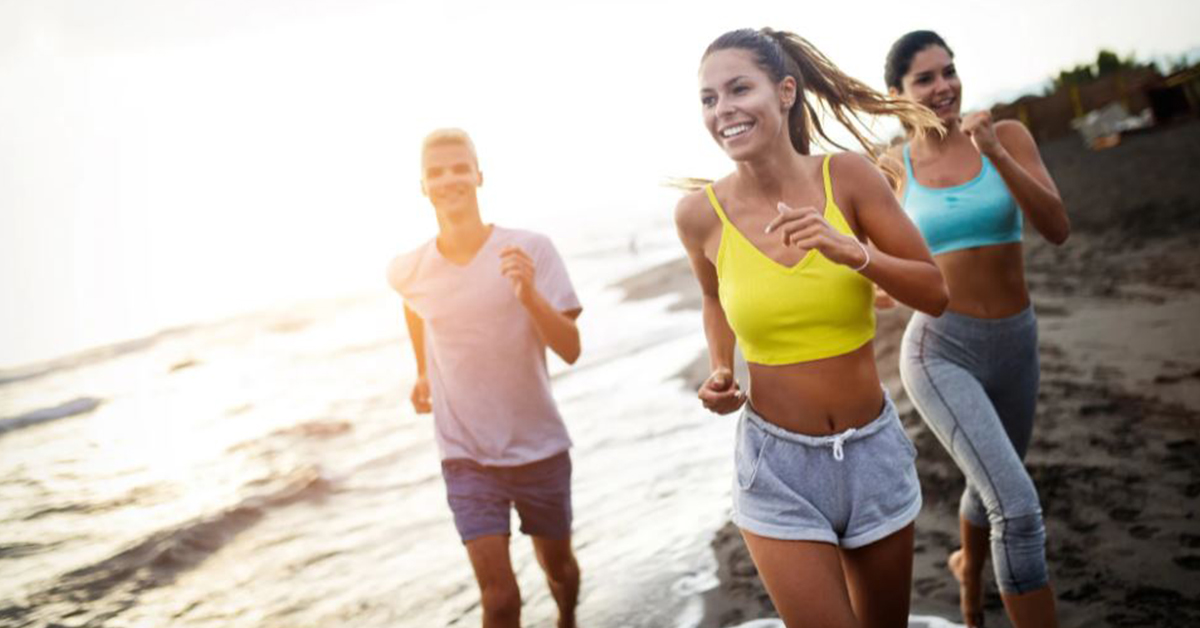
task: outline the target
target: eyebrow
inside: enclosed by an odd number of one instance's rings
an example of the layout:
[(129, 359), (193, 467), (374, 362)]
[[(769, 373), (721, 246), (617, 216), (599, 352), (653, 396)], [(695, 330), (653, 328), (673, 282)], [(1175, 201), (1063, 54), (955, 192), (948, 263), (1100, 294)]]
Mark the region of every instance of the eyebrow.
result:
[(954, 63), (950, 63), (940, 68), (928, 70), (921, 72), (916, 73), (915, 76), (919, 77), (931, 75), (938, 72), (944, 71), (947, 69), (954, 69), (955, 65)]
[[(727, 87), (732, 84), (742, 79), (747, 79), (750, 77), (747, 75), (738, 75), (726, 81), (722, 86)], [(701, 89), (702, 93), (706, 91), (714, 91), (712, 88), (706, 87)]]

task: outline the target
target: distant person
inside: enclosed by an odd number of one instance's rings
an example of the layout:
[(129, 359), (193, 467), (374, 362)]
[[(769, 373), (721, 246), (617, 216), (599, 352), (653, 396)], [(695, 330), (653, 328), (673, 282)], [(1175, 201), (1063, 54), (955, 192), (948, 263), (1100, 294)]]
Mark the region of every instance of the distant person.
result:
[[(725, 415), (745, 406), (738, 423), (735, 451), (734, 516), (768, 593), (786, 625), (831, 628), (906, 626), (910, 600), (914, 520), (922, 507), (914, 461), (916, 454), (877, 375), (874, 353), (873, 281), (904, 303), (937, 316), (948, 299), (941, 275), (920, 235), (904, 213), (873, 162), (856, 153), (810, 154), (814, 134), (824, 137), (817, 112), (825, 108), (869, 149), (867, 139), (849, 120), (859, 114), (891, 114), (920, 129), (937, 130), (939, 121), (925, 109), (886, 97), (843, 73), (807, 41), (789, 32), (743, 29), (722, 34), (706, 49), (701, 62), (698, 99), (706, 130), (735, 164), (734, 172), (680, 200), (676, 212), (677, 229), (702, 292), (711, 374), (697, 392), (706, 409)], [(735, 344), (740, 346), (750, 372), (748, 397), (732, 374)]]
[(581, 575), (571, 545), (572, 520), (570, 439), (550, 391), (545, 350), (547, 346), (568, 363), (574, 363), (582, 351), (576, 321), (582, 310), (560, 256), (546, 236), (482, 222), (476, 193), (483, 180), (473, 143), (465, 132), (453, 128), (432, 132), (423, 142), (421, 186), (434, 208), (439, 228), (437, 237), (392, 261), (386, 271), (390, 284), (404, 299), (406, 321), (417, 363), (417, 378), (410, 398), (416, 413), (432, 412), (449, 504), (480, 587), (484, 628), (518, 627), (522, 601), (509, 556), (510, 510), (515, 505), (523, 532), (529, 536), (560, 613), (559, 628), (573, 628)]
[(949, 311), (937, 318), (917, 311), (908, 324), (901, 349), (901, 374), (906, 391), (923, 418), (967, 478), (960, 506), (961, 548), (951, 554), (948, 565), (960, 584), (963, 618), (970, 627), (982, 625), (981, 570), (991, 548), (996, 578), (1008, 615), (1016, 628), (1056, 626), (1055, 603), (1047, 572), (1042, 511), (1034, 484), (1022, 463), (1031, 436), (1039, 383), (1037, 327), (1024, 276), (1021, 241), (1023, 216), (1045, 239), (1060, 245), (1069, 235), (1069, 222), (1063, 203), (1028, 130), (1016, 121), (994, 122), (986, 110), (961, 116), (962, 84), (956, 70), (952, 51), (935, 32), (915, 30), (896, 41), (886, 60), (885, 77), (890, 93), (930, 108), (946, 126), (947, 134), (913, 134), (890, 153), (892, 169), (903, 172), (898, 193), (909, 216), (921, 230), (949, 287)]

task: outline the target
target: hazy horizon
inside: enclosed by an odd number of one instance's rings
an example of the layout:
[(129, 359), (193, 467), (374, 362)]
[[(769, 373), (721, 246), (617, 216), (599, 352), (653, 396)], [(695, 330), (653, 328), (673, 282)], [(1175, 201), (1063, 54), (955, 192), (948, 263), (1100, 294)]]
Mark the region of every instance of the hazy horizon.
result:
[(989, 105), (989, 98), (1042, 83), (1058, 69), (1092, 61), (1102, 47), (1148, 60), (1197, 51), (1200, 5), (1187, 2), (1009, 2), (1003, 12), (986, 3), (868, 3), (803, 7), (781, 2), (740, 2), (734, 16), (721, 4), (671, 2), (455, 4), (451, 7), (370, 1), (347, 5), (329, 0), (234, 2), (116, 0), (100, 3), (12, 0), (0, 2), (0, 114), (13, 123), (0, 127), (0, 295), (0, 367), (36, 362), (171, 327), (295, 301), (384, 290), (382, 267), (392, 255), (432, 235), (436, 225), (417, 185), (417, 144), (426, 131), (439, 126), (463, 126), (475, 136), (487, 180), (483, 196), (488, 219), (585, 241), (587, 232), (670, 217), (671, 199), (657, 185), (667, 175), (718, 176), (730, 166), (702, 129), (694, 90), (698, 57), (711, 38), (730, 28), (767, 25), (800, 32), (848, 72), (881, 89), (883, 57), (894, 38), (917, 27), (938, 30), (955, 50), (969, 109)]

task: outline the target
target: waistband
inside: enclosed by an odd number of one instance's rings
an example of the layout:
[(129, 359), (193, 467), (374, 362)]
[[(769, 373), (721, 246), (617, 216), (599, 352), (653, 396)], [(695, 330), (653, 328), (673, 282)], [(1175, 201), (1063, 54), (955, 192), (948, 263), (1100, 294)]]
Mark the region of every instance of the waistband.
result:
[(743, 410), (743, 416), (757, 428), (780, 439), (814, 448), (832, 447), (835, 459), (842, 460), (842, 447), (844, 443), (867, 437), (885, 428), (891, 420), (899, 420), (893, 401), (885, 388), (884, 390), (884, 404), (878, 416), (869, 423), (859, 428), (851, 428), (836, 434), (820, 436), (809, 435), (793, 432), (768, 421), (756, 413), (751, 406), (747, 403)]
[(993, 319), (985, 318), (979, 318), (948, 311), (944, 312), (937, 318), (921, 312), (914, 312), (912, 322), (930, 325), (940, 329), (952, 329), (979, 330), (992, 332), (1021, 329), (1037, 323), (1033, 305), (1031, 304), (1023, 310), (1011, 316)]

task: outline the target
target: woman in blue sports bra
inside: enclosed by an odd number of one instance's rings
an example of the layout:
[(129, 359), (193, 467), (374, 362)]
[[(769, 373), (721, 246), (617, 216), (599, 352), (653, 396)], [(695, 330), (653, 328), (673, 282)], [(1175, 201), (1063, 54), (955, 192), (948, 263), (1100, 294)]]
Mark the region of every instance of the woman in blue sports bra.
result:
[(1030, 439), (1039, 383), (1037, 327), (1024, 276), (1021, 241), (1023, 221), (1028, 221), (1041, 236), (1058, 245), (1068, 239), (1069, 223), (1063, 203), (1029, 132), (1017, 121), (993, 122), (987, 111), (960, 116), (961, 83), (955, 69), (952, 51), (936, 33), (920, 30), (901, 37), (890, 49), (884, 75), (891, 95), (906, 97), (933, 110), (946, 126), (948, 134), (914, 137), (890, 153), (889, 168), (903, 173), (898, 194), (907, 213), (922, 232), (947, 283), (951, 303), (940, 318), (916, 312), (907, 327), (901, 349), (901, 375), (906, 390), (921, 416), (967, 477), (959, 511), (962, 546), (949, 557), (949, 567), (960, 584), (961, 607), (967, 626), (982, 625), (981, 573), (990, 548), (996, 579), (1008, 614), (1015, 628), (1057, 626), (1054, 598), (1046, 568), (1044, 527), (1037, 492), (1022, 462)]

